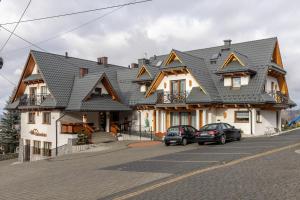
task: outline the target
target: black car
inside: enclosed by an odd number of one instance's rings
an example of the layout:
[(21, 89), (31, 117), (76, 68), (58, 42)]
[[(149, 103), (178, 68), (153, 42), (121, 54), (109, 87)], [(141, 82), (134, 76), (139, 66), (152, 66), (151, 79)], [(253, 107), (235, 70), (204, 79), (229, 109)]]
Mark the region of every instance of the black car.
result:
[(227, 140), (241, 140), (241, 130), (234, 127), (226, 123), (211, 123), (213, 124), (208, 124), (204, 126), (196, 133), (195, 137), (195, 141), (200, 145), (204, 144), (206, 142), (217, 142), (221, 144), (225, 144)]
[(194, 127), (186, 125), (179, 125), (177, 126), (173, 126), (168, 129), (165, 137), (164, 140), (165, 145), (168, 146), (171, 144), (179, 144), (186, 145), (186, 144), (194, 142), (195, 136), (196, 132), (197, 134), (197, 129), (194, 128)]

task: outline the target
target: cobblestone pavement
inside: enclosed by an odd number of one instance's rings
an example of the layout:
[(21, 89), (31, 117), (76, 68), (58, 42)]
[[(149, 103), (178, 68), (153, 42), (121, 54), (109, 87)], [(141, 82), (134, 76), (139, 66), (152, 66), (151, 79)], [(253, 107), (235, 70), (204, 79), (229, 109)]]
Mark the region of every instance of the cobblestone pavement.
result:
[(141, 148), (125, 148), (121, 141), (118, 148), (117, 145), (109, 151), (97, 152), (79, 153), (71, 155), (62, 156), (52, 160), (47, 160), (13, 165), (9, 162), (0, 165), (0, 200), (21, 199), (39, 200), (44, 199), (69, 199), (73, 200), (82, 199), (98, 199), (105, 196), (160, 179), (170, 175), (169, 173), (134, 172), (130, 172), (103, 170), (98, 169), (133, 161), (176, 152), (181, 151), (196, 149), (197, 146), (189, 145), (184, 147), (180, 146), (172, 148), (165, 148), (162, 144), (151, 147)]
[[(192, 171), (226, 163), (234, 160), (299, 142), (300, 142), (300, 131), (294, 132), (296, 133), (267, 138), (248, 138), (238, 142), (231, 142), (225, 145), (209, 145), (199, 146), (195, 144), (184, 146), (174, 146), (166, 147), (162, 144), (143, 148), (114, 148), (109, 151), (82, 153), (59, 157), (55, 159), (15, 165), (0, 165), (0, 199), (95, 199), (111, 199), (152, 185)], [(237, 194), (249, 188), (250, 191), (259, 188), (265, 184), (275, 182), (276, 177), (284, 178), (284, 172), (289, 172), (289, 170), (275, 169), (279, 161), (287, 169), (292, 170), (286, 176), (292, 181), (297, 178), (292, 177), (292, 172), (299, 174), (299, 155), (290, 160), (288, 155), (292, 152), (285, 151), (251, 161), (244, 162), (232, 167), (219, 169), (191, 177), (176, 183), (168, 185), (135, 197), (137, 199), (201, 199), (221, 199), (211, 194), (214, 188), (219, 188), (220, 194), (225, 193), (227, 199), (240, 199), (232, 196), (237, 189)], [(221, 188), (224, 184), (228, 185), (228, 189), (234, 192), (228, 192)], [(257, 197), (264, 197), (267, 193), (259, 193)], [(249, 193), (246, 199), (255, 199)], [(282, 184), (278, 182), (278, 187), (284, 188)], [(277, 189), (273, 184), (268, 187)], [(193, 193), (193, 187), (198, 191)]]

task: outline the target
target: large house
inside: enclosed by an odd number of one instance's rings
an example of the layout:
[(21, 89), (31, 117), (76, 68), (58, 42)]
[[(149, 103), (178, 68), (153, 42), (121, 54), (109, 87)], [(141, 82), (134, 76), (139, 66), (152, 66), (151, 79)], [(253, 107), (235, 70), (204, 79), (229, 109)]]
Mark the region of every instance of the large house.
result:
[(281, 131), (281, 110), (294, 106), (296, 105), (289, 97), (289, 93), (277, 38), (265, 39), (232, 44), (230, 40), (225, 40), (224, 45), (220, 46), (183, 52), (173, 49), (169, 54), (154, 56), (149, 59), (139, 59), (137, 64), (133, 64), (129, 67), (125, 67), (109, 64), (107, 57), (98, 58), (96, 62), (67, 56), (35, 51), (31, 50), (19, 82), (16, 92), (8, 109), (19, 109), (21, 113), (21, 134), (20, 147), (24, 153), (20, 155), (22, 160), (34, 160), (47, 157), (63, 151), (62, 147), (75, 138), (80, 130), (84, 129), (87, 134), (91, 134), (95, 131), (117, 132), (121, 126), (139, 130), (149, 130), (162, 135), (170, 126), (188, 124), (198, 128), (208, 123), (226, 122), (242, 130), (244, 134), (255, 135), (262, 135), (269, 131)]

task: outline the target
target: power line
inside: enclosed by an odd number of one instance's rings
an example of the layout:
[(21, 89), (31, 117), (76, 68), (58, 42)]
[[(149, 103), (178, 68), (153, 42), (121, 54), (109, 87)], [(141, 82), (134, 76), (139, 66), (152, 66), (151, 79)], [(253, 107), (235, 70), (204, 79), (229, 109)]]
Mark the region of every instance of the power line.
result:
[(14, 83), (6, 77), (4, 75), (0, 74), (0, 76), (6, 80), (11, 84), (14, 86), (16, 86), (16, 84)]
[[(31, 42), (19, 35), (11, 31), (3, 26), (0, 26), (1, 27), (5, 30), (13, 35), (18, 38), (30, 44), (30, 45), (35, 47), (45, 52), (49, 53), (48, 51)], [(78, 66), (77, 66), (73, 63), (69, 62), (64, 59), (59, 55), (53, 54), (54, 55), (58, 58), (63, 60), (63, 61), (68, 63), (76, 67), (80, 67)], [(126, 5), (123, 6), (118, 8), (108, 13), (106, 13), (106, 15), (102, 15), (102, 17), (107, 16), (109, 14), (110, 14), (126, 6)], [(9, 80), (9, 79), (4, 76), (0, 74), (0, 76), (4, 78), (10, 82), (11, 84), (16, 85)], [(96, 19), (95, 17), (94, 21)], [(135, 2), (134, 0), (133, 2)], [(85, 24), (87, 24), (86, 22)]]
[[(84, 23), (80, 24), (80, 25), (70, 29), (66, 31), (55, 35), (47, 39), (36, 42), (35, 44), (41, 44), (55, 39), (67, 34), (75, 31), (90, 24), (103, 18), (111, 14), (128, 5), (132, 5), (135, 3), (143, 3), (148, 2), (146, 1), (142, 1), (136, 2), (136, 0), (129, 3), (124, 4), (121, 6), (113, 10), (102, 15), (87, 21)], [(33, 45), (31, 45), (16, 49), (14, 49), (9, 51), (3, 52), (5, 54), (14, 52), (19, 50), (26, 49), (32, 46)], [(148, 1), (152, 1), (153, 0), (148, 0)], [(1, 29), (1, 24), (0, 27)]]
[(13, 34), (17, 28), (19, 24), (26, 12), (30, 5), (31, 1), (32, 0), (29, 0), (28, 4), (27, 5), (19, 19), (17, 23), (16, 21), (16, 24), (12, 32), (9, 36), (8, 38), (3, 45), (0, 50), (0, 54), (2, 51), (5, 47), (9, 41)]
[(21, 23), (37, 21), (43, 20), (56, 18), (68, 16), (80, 14), (92, 12), (103, 10), (109, 9), (122, 7), (136, 4), (148, 2), (153, 0), (142, 0), (142, 1), (126, 3), (127, 4), (122, 4), (111, 6), (94, 9), (91, 9), (87, 10), (74, 12), (62, 14), (50, 16), (38, 18), (25, 20), (22, 20), (18, 22), (9, 22), (0, 24), (1, 25), (8, 25), (12, 24)]

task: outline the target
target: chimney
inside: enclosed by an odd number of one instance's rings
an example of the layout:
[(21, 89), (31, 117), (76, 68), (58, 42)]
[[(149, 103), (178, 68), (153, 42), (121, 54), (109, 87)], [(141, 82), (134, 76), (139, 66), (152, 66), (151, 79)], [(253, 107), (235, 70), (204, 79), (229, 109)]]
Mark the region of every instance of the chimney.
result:
[(136, 63), (131, 63), (130, 68), (138, 68), (139, 65)]
[(225, 40), (224, 41), (224, 48), (221, 50), (230, 50), (231, 44), (231, 40), (229, 39)]
[(68, 52), (65, 52), (65, 57), (68, 58)]
[(145, 58), (141, 58), (143, 59), (138, 59), (138, 62), (139, 66), (140, 66), (144, 64), (150, 64), (150, 60)]
[(101, 64), (105, 65), (108, 64), (108, 57), (101, 57), (97, 58), (97, 63), (101, 65)]
[(84, 77), (87, 73), (88, 75), (88, 68), (80, 68), (79, 71), (80, 78)]

